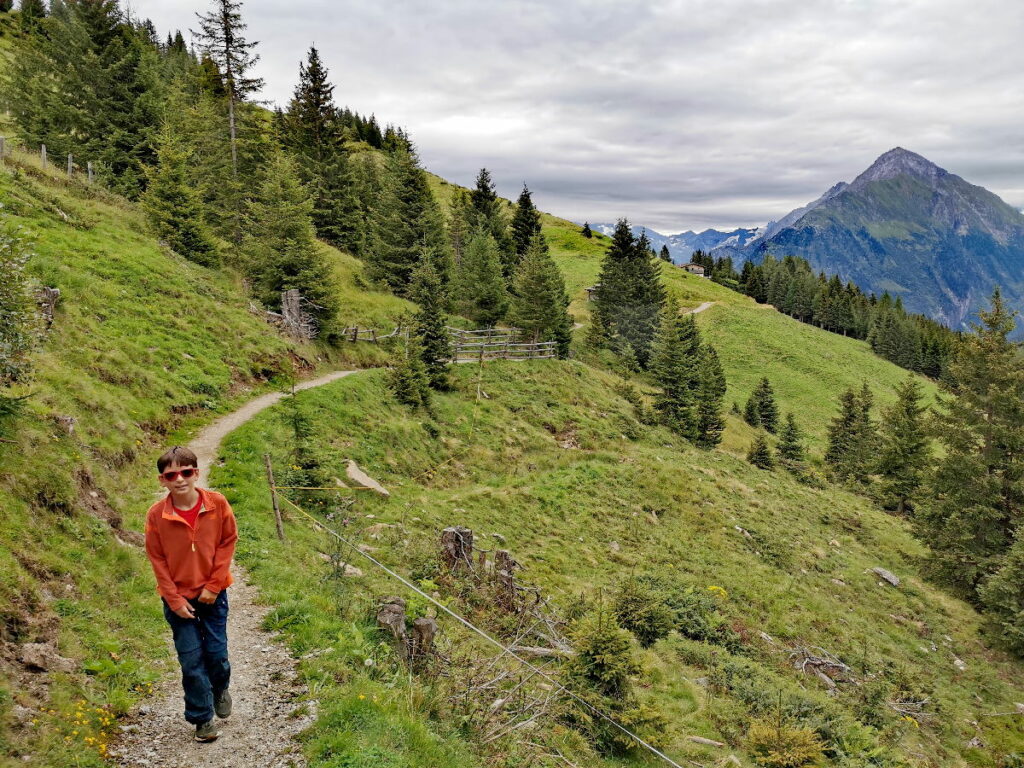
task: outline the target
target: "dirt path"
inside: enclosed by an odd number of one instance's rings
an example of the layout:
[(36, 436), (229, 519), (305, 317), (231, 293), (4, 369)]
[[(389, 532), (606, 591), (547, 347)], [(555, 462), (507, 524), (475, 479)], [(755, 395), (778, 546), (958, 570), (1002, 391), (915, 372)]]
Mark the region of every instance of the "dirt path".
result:
[(687, 312), (687, 314), (698, 314), (705, 311), (715, 305), (717, 303), (712, 301), (703, 302), (703, 303), (697, 307)]
[[(115, 765), (137, 768), (302, 768), (306, 763), (293, 737), (316, 718), (315, 701), (296, 701), (306, 690), (296, 679), (295, 661), (284, 647), (260, 627), (268, 608), (257, 604), (257, 589), (249, 583), (246, 573), (236, 564), (233, 569), (236, 583), (229, 589), (229, 653), (232, 665), (231, 689), (235, 708), (231, 717), (221, 722), (221, 739), (206, 745), (193, 741), (193, 728), (183, 718), (183, 696), (177, 663), (172, 654), (167, 663), (172, 670), (156, 687), (152, 696), (122, 728), (124, 736), (111, 752)], [(209, 469), (216, 459), (220, 443), (227, 434), (284, 397), (284, 393), (269, 393), (253, 400), (205, 427), (189, 446), (199, 457), (202, 484), (206, 484)], [(296, 385), (298, 391), (330, 383), (356, 371), (338, 371)]]

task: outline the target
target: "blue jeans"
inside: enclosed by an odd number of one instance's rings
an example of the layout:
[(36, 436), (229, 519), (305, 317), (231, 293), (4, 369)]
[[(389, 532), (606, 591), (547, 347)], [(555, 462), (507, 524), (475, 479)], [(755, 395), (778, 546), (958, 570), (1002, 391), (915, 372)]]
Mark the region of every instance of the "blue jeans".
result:
[(171, 611), (164, 600), (163, 607), (164, 615), (172, 630), (174, 642), (182, 672), (185, 706), (185, 719), (190, 723), (198, 725), (209, 721), (214, 717), (214, 698), (229, 687), (230, 677), (227, 642), (227, 623), (228, 609), (227, 590), (222, 590), (213, 604), (204, 604), (195, 599), (189, 601), (195, 610), (196, 619), (183, 619)]

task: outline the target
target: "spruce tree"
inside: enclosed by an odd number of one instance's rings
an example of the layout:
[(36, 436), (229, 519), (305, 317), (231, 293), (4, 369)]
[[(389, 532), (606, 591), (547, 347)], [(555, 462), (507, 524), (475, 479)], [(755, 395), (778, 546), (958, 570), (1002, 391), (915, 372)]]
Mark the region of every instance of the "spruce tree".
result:
[(660, 389), (655, 398), (654, 406), (660, 417), (660, 421), (674, 431), (692, 441), (698, 438), (697, 399), (697, 390), (700, 344), (700, 336), (692, 315), (681, 315), (674, 298), (668, 298), (663, 311), (658, 334), (653, 346), (651, 372)]
[(897, 402), (884, 410), (880, 424), (880, 450), (876, 470), (881, 480), (880, 494), (883, 506), (895, 510), (901, 515), (909, 509), (913, 509), (922, 485), (925, 471), (929, 462), (929, 440), (926, 430), (925, 417), (926, 409), (922, 404), (922, 387), (911, 375), (896, 388)]
[(942, 391), (935, 419), (935, 434), (943, 448), (931, 483), (935, 494), (931, 504), (923, 505), (917, 515), (921, 533), (931, 546), (933, 573), (965, 596), (975, 598), (978, 585), (999, 568), (1010, 547), (1024, 507), (1024, 392), (1024, 367), (1021, 363), (1019, 344), (1009, 340), (1015, 326), (1015, 315), (1005, 307), (998, 289), (993, 295), (990, 310), (980, 312), (980, 324), (962, 338), (940, 384)]
[(641, 368), (647, 368), (651, 355), (651, 346), (659, 327), (659, 319), (665, 299), (665, 291), (660, 278), (660, 269), (656, 260), (652, 258), (644, 238), (637, 240), (633, 236), (627, 220), (621, 219), (617, 224), (610, 246), (604, 258), (594, 299), (593, 326), (594, 335), (617, 350), (630, 348)]
[(743, 412), (743, 417), (747, 424), (755, 428), (761, 427), (760, 419), (760, 415), (757, 401), (753, 392), (748, 398), (745, 404)]
[(23, 33), (32, 33), (38, 30), (41, 19), (45, 18), (47, 13), (45, 3), (41, 0), (21, 0), (19, 8), (20, 12), (20, 22)]
[(837, 479), (865, 483), (874, 465), (877, 446), (877, 428), (871, 417), (873, 398), (866, 381), (859, 393), (852, 389), (845, 391), (840, 398), (840, 412), (832, 421), (828, 429), (828, 447), (824, 458)]
[(775, 464), (773, 455), (765, 432), (759, 430), (756, 435), (747, 455), (748, 462), (761, 469), (770, 470), (774, 468)]
[(333, 95), (334, 86), (328, 81), (328, 74), (315, 47), (310, 47), (306, 62), (300, 65), (299, 80), (283, 120), (282, 141), (297, 160), (302, 180), (312, 192), (314, 204), (312, 216), (319, 237), (338, 246), (351, 246), (352, 233), (346, 223), (345, 212), (340, 209), (346, 197), (347, 176), (345, 158)]
[(803, 443), (803, 433), (799, 428), (792, 413), (788, 413), (782, 429), (779, 434), (779, 442), (777, 448), (778, 456), (781, 463), (793, 466), (801, 464), (805, 461), (805, 453)]
[(660, 260), (669, 263), (673, 262), (672, 261), (671, 255), (667, 245), (663, 245), (660, 250), (659, 255)]
[(556, 341), (558, 357), (564, 358), (568, 355), (572, 331), (572, 319), (568, 312), (569, 299), (561, 272), (550, 255), (542, 236), (538, 230), (534, 235), (514, 277), (512, 297), (507, 319), (510, 324), (525, 331), (533, 341)]
[(233, 176), (238, 176), (237, 130), (236, 113), (238, 106), (248, 96), (259, 91), (264, 86), (263, 78), (250, 77), (249, 73), (260, 57), (252, 51), (257, 43), (247, 41), (244, 35), (247, 26), (241, 18), (241, 0), (212, 0), (213, 9), (205, 15), (197, 14), (200, 30), (193, 33), (203, 51), (217, 66), (222, 75), (228, 109), (228, 117)]
[(515, 247), (509, 232), (509, 225), (502, 206), (502, 202), (498, 199), (495, 186), (487, 168), (481, 168), (476, 179), (475, 188), (470, 192), (471, 204), (471, 227), (488, 233), (494, 238), (501, 260), (504, 275), (508, 280), (513, 273), (516, 263)]
[(338, 306), (337, 294), (331, 267), (320, 244), (315, 240), (315, 233), (310, 216), (313, 204), (308, 191), (300, 182), (294, 161), (279, 152), (270, 163), (266, 180), (253, 200), (249, 202), (247, 211), (248, 231), (244, 249), (248, 259), (246, 266), (258, 298), (271, 308), (280, 308), (280, 293), (285, 290), (298, 289), (322, 335), (332, 330)]
[(981, 584), (978, 591), (982, 605), (993, 616), (1000, 631), (1001, 638), (1008, 648), (1020, 657), (1024, 657), (1024, 524), (1018, 524), (1013, 543), (1004, 556), (999, 559), (996, 571)]
[(508, 310), (510, 299), (504, 277), (497, 244), (489, 233), (478, 231), (469, 240), (461, 261), (457, 267), (454, 294), (456, 312), (470, 319), (480, 327), (490, 327), (503, 318)]
[(726, 391), (726, 380), (716, 349), (709, 344), (703, 344), (700, 350), (697, 372), (696, 445), (703, 448), (712, 448), (720, 443), (725, 426), (723, 404)]
[(778, 407), (775, 400), (774, 391), (767, 377), (763, 377), (750, 397), (755, 403), (758, 416), (758, 424), (772, 434), (776, 432), (778, 421)]
[(380, 192), (371, 210), (373, 240), (365, 255), (373, 277), (384, 282), (398, 295), (409, 296), (412, 275), (424, 253), (433, 254), (441, 281), (446, 284), (450, 279), (450, 253), (444, 229), (442, 214), (431, 191), (425, 174), (415, 153), (401, 146), (386, 154)]
[(413, 331), (421, 345), (421, 356), (430, 386), (437, 390), (445, 390), (449, 388), (448, 365), (452, 357), (451, 337), (446, 325), (446, 315), (444, 309), (447, 299), (447, 292), (430, 257), (421, 260), (413, 276), (413, 296), (420, 307), (414, 318)]
[(594, 236), (588, 222), (585, 222), (581, 230), (581, 235), (586, 238), (590, 239)]
[(430, 381), (423, 358), (424, 354), (422, 341), (414, 332), (401, 345), (395, 354), (388, 378), (388, 385), (398, 401), (413, 408), (429, 408), (431, 401)]
[(540, 235), (541, 229), (541, 214), (534, 205), (528, 187), (524, 184), (523, 189), (518, 199), (511, 225), (511, 234), (517, 266), (533, 243), (535, 236)]
[(471, 225), (471, 213), (472, 205), (469, 193), (461, 188), (457, 188), (452, 196), (449, 207), (448, 226), (448, 234), (456, 266), (460, 263), (467, 244), (472, 234)]
[(167, 243), (171, 250), (203, 266), (217, 266), (220, 257), (212, 239), (206, 230), (204, 212), (200, 195), (189, 176), (191, 155), (181, 140), (173, 131), (165, 129), (159, 137), (158, 165), (148, 172), (149, 184), (142, 203), (158, 238)]

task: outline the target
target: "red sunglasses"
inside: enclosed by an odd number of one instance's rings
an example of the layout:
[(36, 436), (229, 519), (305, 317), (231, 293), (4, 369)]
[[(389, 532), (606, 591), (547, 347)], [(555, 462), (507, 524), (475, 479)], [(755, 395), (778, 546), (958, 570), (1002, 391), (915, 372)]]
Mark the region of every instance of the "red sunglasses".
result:
[(166, 481), (171, 482), (176, 481), (179, 475), (184, 479), (190, 479), (200, 471), (196, 468), (186, 468), (179, 471), (168, 471), (161, 474), (159, 476)]

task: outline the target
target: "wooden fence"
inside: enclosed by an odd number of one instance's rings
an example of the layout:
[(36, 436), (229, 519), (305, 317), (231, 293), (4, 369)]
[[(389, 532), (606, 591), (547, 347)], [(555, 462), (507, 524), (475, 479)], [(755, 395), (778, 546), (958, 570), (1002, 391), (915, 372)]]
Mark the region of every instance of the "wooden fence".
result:
[(454, 345), (452, 362), (482, 362), (494, 360), (507, 360), (520, 361), (538, 359), (549, 359), (557, 356), (557, 342), (522, 342), (518, 343), (504, 342), (490, 342), (483, 341), (458, 344)]
[[(46, 145), (41, 145), (37, 153), (24, 146), (16, 146), (6, 137), (0, 135), (0, 167), (4, 166), (6, 157), (21, 163), (37, 164), (43, 171), (48, 170), (52, 167), (56, 170), (60, 166), (51, 162)], [(68, 178), (73, 178), (77, 175), (83, 176), (90, 185), (95, 179), (95, 171), (92, 161), (87, 161), (84, 166), (75, 162), (74, 155), (69, 153), (66, 158), (65, 173)]]

